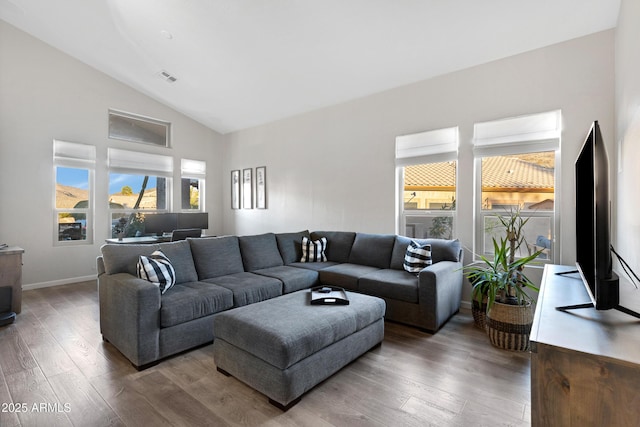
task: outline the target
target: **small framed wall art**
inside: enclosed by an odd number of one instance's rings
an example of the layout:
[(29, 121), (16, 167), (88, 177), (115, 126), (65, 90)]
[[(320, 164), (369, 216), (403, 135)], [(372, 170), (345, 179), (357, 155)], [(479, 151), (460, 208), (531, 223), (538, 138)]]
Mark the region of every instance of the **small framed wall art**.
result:
[(253, 195), (252, 188), (253, 168), (247, 168), (242, 170), (242, 189), (243, 209), (253, 209)]
[(231, 170), (231, 209), (240, 209), (240, 170)]
[(256, 167), (256, 209), (267, 209), (266, 190), (266, 166)]

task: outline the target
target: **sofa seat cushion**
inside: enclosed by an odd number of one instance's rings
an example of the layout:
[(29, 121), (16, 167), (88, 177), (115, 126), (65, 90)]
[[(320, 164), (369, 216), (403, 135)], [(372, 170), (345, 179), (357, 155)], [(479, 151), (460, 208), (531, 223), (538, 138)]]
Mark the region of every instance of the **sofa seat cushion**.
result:
[(233, 306), (238, 307), (258, 302), (276, 297), (282, 295), (282, 290), (283, 286), (281, 281), (274, 278), (247, 272), (243, 272), (214, 278), (206, 280), (206, 282), (213, 283), (228, 289), (233, 292)]
[(229, 290), (223, 287), (208, 283), (202, 282), (189, 282), (175, 285), (161, 297), (160, 320), (160, 326), (163, 328), (173, 326), (206, 316), (232, 308), (233, 304), (233, 293)]
[(359, 278), (376, 271), (380, 270), (379, 268), (357, 264), (343, 263), (319, 271), (320, 281), (323, 285), (328, 285), (341, 287), (350, 290), (358, 290), (358, 280)]
[(299, 268), (312, 270), (319, 271), (332, 266), (339, 265), (340, 263), (332, 261), (327, 261), (325, 262), (294, 262), (287, 265), (289, 266)]
[(419, 303), (418, 290), (418, 277), (414, 274), (405, 271), (390, 269), (384, 269), (367, 274), (359, 279), (359, 291), (366, 294), (373, 295), (385, 298), (413, 303)]
[(255, 274), (262, 275), (280, 280), (283, 285), (283, 293), (287, 294), (296, 291), (309, 288), (319, 284), (319, 275), (317, 271), (313, 270), (287, 266), (278, 266), (254, 271)]

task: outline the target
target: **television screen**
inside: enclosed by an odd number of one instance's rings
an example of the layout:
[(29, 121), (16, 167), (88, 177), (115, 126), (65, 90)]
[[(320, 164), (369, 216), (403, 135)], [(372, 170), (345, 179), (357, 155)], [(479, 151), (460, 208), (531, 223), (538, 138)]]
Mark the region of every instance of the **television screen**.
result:
[(595, 307), (600, 310), (604, 310), (617, 307), (619, 303), (619, 291), (618, 278), (612, 270), (612, 262), (610, 246), (610, 210), (609, 187), (609, 166), (608, 157), (597, 120), (592, 126), (578, 157), (575, 164), (576, 207), (576, 263)]
[[(555, 308), (561, 311), (594, 307), (598, 310), (615, 309), (640, 319), (640, 313), (631, 310), (620, 305), (619, 280), (612, 267), (612, 248), (610, 240), (609, 161), (598, 122), (594, 121), (575, 164), (575, 177), (576, 193), (575, 197), (576, 221), (576, 266), (592, 302), (560, 307)], [(576, 272), (576, 270), (556, 273), (562, 275)]]

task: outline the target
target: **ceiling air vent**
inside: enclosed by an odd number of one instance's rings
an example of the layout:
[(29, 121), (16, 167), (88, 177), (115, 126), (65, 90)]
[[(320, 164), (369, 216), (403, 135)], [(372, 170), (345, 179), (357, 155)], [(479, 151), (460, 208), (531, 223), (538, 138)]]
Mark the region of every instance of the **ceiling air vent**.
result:
[(177, 81), (177, 78), (166, 71), (162, 70), (163, 71), (160, 71), (158, 75), (165, 80), (170, 83), (175, 83), (173, 82)]

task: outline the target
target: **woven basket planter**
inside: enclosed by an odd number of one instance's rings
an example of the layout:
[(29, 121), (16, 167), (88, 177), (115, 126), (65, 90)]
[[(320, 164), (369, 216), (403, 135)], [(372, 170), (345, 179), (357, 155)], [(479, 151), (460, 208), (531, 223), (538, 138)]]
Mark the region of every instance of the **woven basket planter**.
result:
[(533, 318), (533, 310), (531, 304), (523, 305), (509, 305), (495, 302), (487, 313), (487, 331), (492, 345), (503, 349), (515, 351), (527, 351), (529, 348), (529, 339)]
[(472, 313), (474, 321), (474, 325), (481, 330), (486, 331), (486, 323), (487, 301), (487, 297), (485, 296), (480, 304), (475, 298), (472, 298)]

